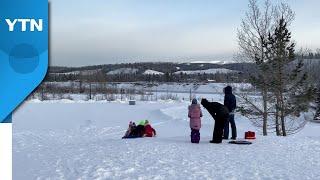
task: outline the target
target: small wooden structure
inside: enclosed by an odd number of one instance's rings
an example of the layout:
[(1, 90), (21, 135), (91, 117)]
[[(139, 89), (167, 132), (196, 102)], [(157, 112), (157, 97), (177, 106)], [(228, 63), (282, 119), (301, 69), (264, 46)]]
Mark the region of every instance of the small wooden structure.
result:
[(129, 100), (129, 105), (136, 105), (136, 101), (134, 100)]

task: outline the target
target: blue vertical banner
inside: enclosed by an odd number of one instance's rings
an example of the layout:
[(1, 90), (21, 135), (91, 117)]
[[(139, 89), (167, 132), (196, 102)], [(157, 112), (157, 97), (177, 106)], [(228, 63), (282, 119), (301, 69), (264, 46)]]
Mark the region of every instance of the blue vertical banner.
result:
[(48, 1), (44, 0), (1, 0), (0, 3), (0, 122), (11, 122), (11, 114), (42, 81), (46, 74), (48, 66), (48, 31), (49, 27), (48, 16)]
[(4, 120), (2, 123), (12, 123), (12, 114), (9, 114)]

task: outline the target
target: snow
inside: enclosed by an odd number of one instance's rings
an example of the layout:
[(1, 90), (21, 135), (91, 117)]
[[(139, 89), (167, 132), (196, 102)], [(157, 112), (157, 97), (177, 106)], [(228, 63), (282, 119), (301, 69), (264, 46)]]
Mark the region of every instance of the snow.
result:
[[(142, 89), (146, 91), (161, 92), (185, 93), (189, 93), (191, 89), (191, 91), (198, 94), (201, 93), (205, 94), (220, 93), (222, 92), (224, 87), (228, 85), (232, 86), (234, 92), (240, 93), (244, 91), (252, 91), (254, 90), (251, 84), (247, 83), (155, 83), (153, 84), (145, 82), (126, 82), (128, 83), (122, 82), (124, 83), (107, 83), (107, 87), (114, 87), (126, 89)], [(56, 85), (60, 87), (78, 87), (80, 83), (76, 82), (51, 82), (47, 84), (49, 84)], [(83, 84), (83, 86), (89, 86), (89, 84)], [(92, 84), (93, 86), (96, 84)]]
[(234, 61), (230, 60), (227, 61), (223, 60), (214, 60), (210, 61), (193, 61), (189, 63), (194, 64), (225, 64), (234, 63)]
[[(320, 124), (310, 123), (298, 134), (286, 138), (272, 136), (264, 137), (258, 134), (252, 145), (246, 146), (228, 144), (226, 140), (221, 144), (212, 144), (208, 143), (212, 135), (213, 122), (211, 116), (203, 109), (204, 115), (202, 120), (201, 139), (200, 144), (191, 144), (189, 138), (190, 131), (187, 115), (188, 101), (167, 101), (145, 102), (137, 101), (137, 105), (129, 106), (127, 101), (109, 102), (76, 102), (72, 103), (61, 101), (50, 101), (43, 103), (36, 101), (27, 101), (14, 113), (13, 146), (13, 159), (14, 179), (20, 180), (29, 179), (317, 179), (320, 175), (320, 136), (319, 132)], [(129, 121), (138, 121), (143, 119), (149, 119), (159, 135), (154, 138), (146, 138), (121, 140)], [(238, 136), (241, 138), (246, 130), (256, 130), (247, 119), (236, 113), (236, 120), (238, 131)], [(210, 96), (216, 100), (222, 102), (223, 98), (222, 94)]]
[(133, 74), (138, 72), (140, 70), (133, 68), (118, 68), (120, 69), (113, 70), (108, 72), (107, 74), (109, 75), (124, 74)]
[(95, 74), (102, 70), (103, 69), (96, 69), (94, 70), (90, 70), (78, 71), (74, 71), (63, 73), (52, 73), (50, 74), (59, 75), (80, 75), (78, 74), (86, 75), (90, 75)]
[(239, 71), (236, 71), (224, 68), (217, 68), (215, 69), (200, 70), (188, 71), (178, 71), (173, 74), (178, 74), (182, 73), (187, 74), (205, 74), (203, 73), (210, 74), (214, 74), (221, 73), (225, 74), (230, 73), (235, 73)]
[(60, 73), (49, 73), (52, 75), (76, 75), (80, 74), (80, 71), (70, 71), (72, 72)]
[(142, 74), (149, 75), (153, 75), (151, 74), (158, 75), (162, 75), (165, 73), (157, 71), (148, 69), (149, 70), (147, 70)]

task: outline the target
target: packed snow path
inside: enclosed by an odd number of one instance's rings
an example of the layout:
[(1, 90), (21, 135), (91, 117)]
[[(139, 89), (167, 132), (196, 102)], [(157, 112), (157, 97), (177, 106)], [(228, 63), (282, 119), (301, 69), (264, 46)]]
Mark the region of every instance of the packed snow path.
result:
[[(125, 103), (74, 103), (51, 102), (47, 103), (25, 103), (14, 115), (13, 161), (14, 165), (14, 180), (49, 179), (131, 179), (256, 179), (320, 179), (320, 125), (309, 123), (305, 129), (297, 135), (285, 138), (271, 136), (267, 137), (257, 136), (252, 145), (236, 145), (228, 144), (226, 140), (221, 144), (211, 144), (207, 142), (211, 139), (213, 122), (211, 117), (204, 109), (203, 127), (201, 131), (201, 144), (191, 144), (189, 136), (190, 132), (187, 119), (187, 102), (138, 102), (136, 106), (130, 106)], [(156, 138), (121, 139), (127, 127), (128, 121), (137, 121), (143, 119), (149, 119), (159, 134)], [(236, 121), (238, 128), (238, 136), (242, 137), (245, 130), (255, 130), (245, 118), (237, 114)]]

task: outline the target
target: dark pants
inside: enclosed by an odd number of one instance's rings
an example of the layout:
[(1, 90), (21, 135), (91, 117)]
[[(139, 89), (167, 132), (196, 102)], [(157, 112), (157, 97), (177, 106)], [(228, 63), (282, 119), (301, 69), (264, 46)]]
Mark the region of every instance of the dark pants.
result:
[(234, 114), (230, 114), (228, 119), (229, 120), (225, 121), (224, 130), (224, 137), (222, 138), (227, 139), (229, 138), (229, 122), (231, 125), (232, 133), (232, 137), (230, 138), (235, 138), (237, 137), (237, 133), (236, 126), (234, 118)]
[(191, 142), (194, 143), (199, 143), (200, 139), (200, 134), (199, 130), (193, 129), (191, 127)]
[(220, 143), (222, 142), (222, 138), (224, 126), (224, 122), (225, 122), (227, 118), (224, 118), (226, 119), (221, 121), (217, 120), (215, 121), (213, 134), (212, 141), (210, 142), (215, 143)]

